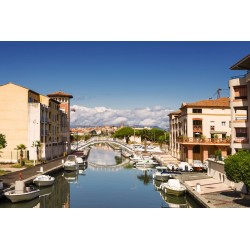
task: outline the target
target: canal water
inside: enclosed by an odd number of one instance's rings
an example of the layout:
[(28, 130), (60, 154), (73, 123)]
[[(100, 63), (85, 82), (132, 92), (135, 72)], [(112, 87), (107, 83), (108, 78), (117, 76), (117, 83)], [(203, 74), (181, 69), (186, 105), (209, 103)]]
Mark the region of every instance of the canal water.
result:
[(161, 184), (153, 180), (152, 176), (155, 170), (153, 169), (144, 171), (134, 168), (126, 159), (122, 157), (120, 151), (115, 151), (106, 145), (101, 147), (93, 147), (90, 152), (88, 159), (88, 166), (82, 167), (80, 170), (71, 172), (59, 171), (53, 175), (56, 179), (54, 185), (50, 187), (41, 188), (41, 196), (31, 201), (19, 203), (12, 203), (5, 198), (0, 199), (0, 207), (11, 208), (26, 208), (30, 207), (43, 208), (133, 208), (183, 208), (200, 207), (188, 195), (180, 197), (170, 196), (158, 191), (157, 187)]

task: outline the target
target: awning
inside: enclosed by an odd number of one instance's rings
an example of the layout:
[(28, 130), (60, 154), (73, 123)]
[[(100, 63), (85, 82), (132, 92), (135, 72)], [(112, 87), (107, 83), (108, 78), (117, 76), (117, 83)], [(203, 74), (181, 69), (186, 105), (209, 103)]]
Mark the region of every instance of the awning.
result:
[(248, 55), (232, 66), (229, 68), (232, 70), (250, 70), (250, 54)]
[(211, 134), (227, 134), (227, 132), (223, 131), (210, 131)]

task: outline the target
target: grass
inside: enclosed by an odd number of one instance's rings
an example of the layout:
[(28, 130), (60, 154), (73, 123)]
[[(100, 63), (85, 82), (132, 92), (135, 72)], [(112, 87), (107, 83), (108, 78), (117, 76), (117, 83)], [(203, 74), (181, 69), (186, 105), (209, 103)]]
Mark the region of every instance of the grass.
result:
[(0, 170), (0, 176), (3, 175), (10, 173), (10, 171)]

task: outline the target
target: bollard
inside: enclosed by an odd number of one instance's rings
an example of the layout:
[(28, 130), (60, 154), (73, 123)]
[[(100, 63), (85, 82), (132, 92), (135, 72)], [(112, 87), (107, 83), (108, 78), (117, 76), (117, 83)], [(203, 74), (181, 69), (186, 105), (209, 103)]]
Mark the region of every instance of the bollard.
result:
[(200, 193), (201, 192), (201, 188), (200, 183), (196, 183), (196, 192)]
[(64, 164), (64, 160), (62, 160), (62, 164)]
[(40, 168), (40, 172), (43, 172), (43, 167), (41, 166)]
[(3, 183), (4, 182), (0, 181), (0, 190), (3, 189)]

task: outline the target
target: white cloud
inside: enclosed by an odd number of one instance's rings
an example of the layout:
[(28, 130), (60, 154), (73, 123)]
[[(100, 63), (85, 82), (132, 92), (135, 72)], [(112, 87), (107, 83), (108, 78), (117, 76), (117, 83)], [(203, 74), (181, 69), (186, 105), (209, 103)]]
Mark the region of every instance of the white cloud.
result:
[(81, 125), (84, 126), (97, 126), (110, 125), (119, 126), (122, 124), (130, 126), (138, 125), (143, 126), (157, 126), (165, 129), (169, 127), (168, 120), (168, 114), (173, 111), (169, 109), (158, 106), (151, 108), (150, 107), (142, 108), (131, 109), (121, 110), (110, 109), (105, 107), (100, 107), (90, 108), (82, 106), (75, 105), (71, 108), (76, 111), (71, 111), (71, 126)]

